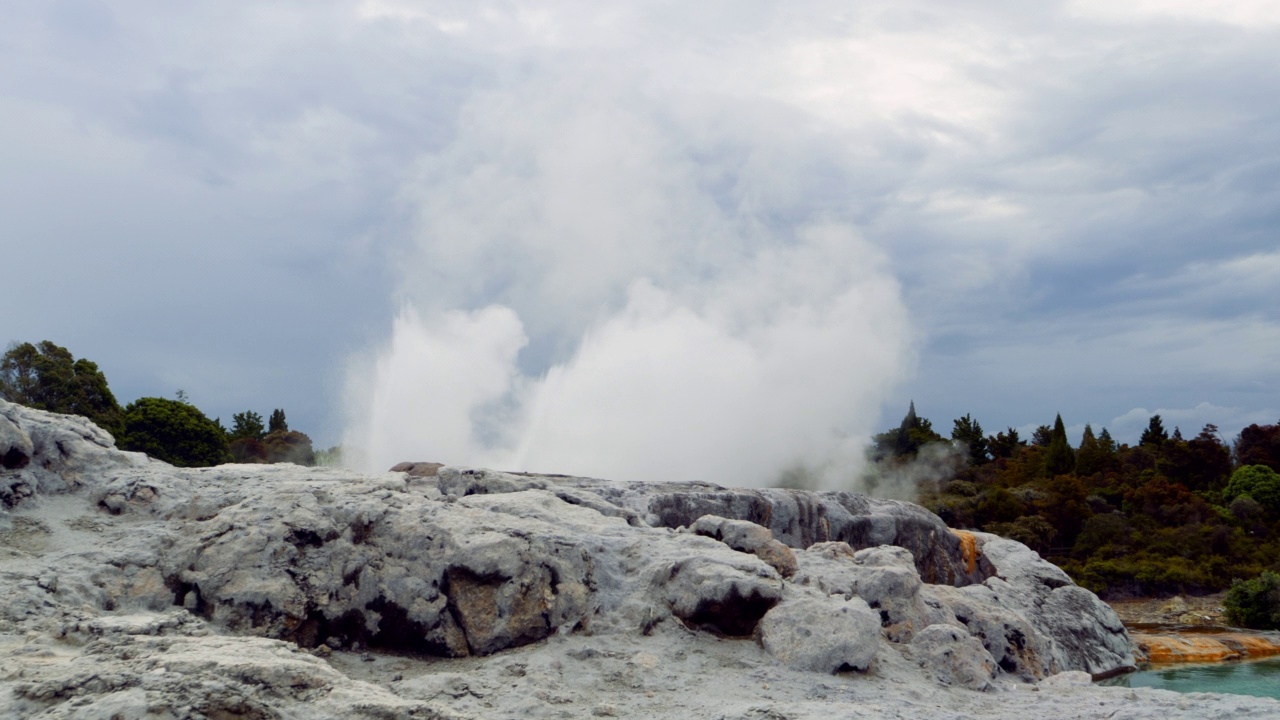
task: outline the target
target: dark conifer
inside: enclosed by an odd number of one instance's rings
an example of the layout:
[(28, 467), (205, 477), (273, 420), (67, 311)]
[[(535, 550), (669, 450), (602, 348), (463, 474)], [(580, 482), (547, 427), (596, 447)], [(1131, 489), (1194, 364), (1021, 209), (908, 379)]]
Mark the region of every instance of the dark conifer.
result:
[(1163, 425), (1160, 414), (1156, 414), (1150, 418), (1148, 427), (1144, 430), (1140, 438), (1139, 445), (1150, 445), (1158, 447), (1164, 444), (1169, 438), (1168, 434)]
[(1045, 456), (1045, 470), (1050, 477), (1071, 473), (1075, 466), (1075, 458), (1074, 453), (1068, 442), (1064, 424), (1059, 413), (1055, 421)]

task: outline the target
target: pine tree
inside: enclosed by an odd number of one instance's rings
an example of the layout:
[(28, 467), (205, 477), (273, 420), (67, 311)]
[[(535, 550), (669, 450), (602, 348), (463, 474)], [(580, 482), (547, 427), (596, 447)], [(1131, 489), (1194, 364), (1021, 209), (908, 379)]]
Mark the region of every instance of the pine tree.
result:
[(1045, 456), (1045, 470), (1050, 477), (1071, 473), (1075, 466), (1075, 455), (1068, 442), (1064, 424), (1059, 413), (1055, 421)]
[(1090, 476), (1108, 468), (1114, 458), (1114, 445), (1104, 427), (1103, 432), (1106, 442), (1094, 435), (1091, 425), (1086, 424), (1080, 446), (1076, 453), (1075, 473), (1082, 477)]
[(979, 423), (967, 414), (961, 418), (954, 420), (954, 426), (951, 435), (952, 440), (965, 446), (971, 463), (977, 465), (985, 463), (989, 460), (988, 451), (988, 442)]
[(988, 447), (993, 458), (1011, 458), (1020, 447), (1024, 447), (1026, 443), (1020, 439), (1018, 431), (1012, 427), (1008, 427), (1006, 431), (997, 433), (987, 439)]
[(912, 444), (911, 431), (919, 426), (919, 420), (914, 407), (914, 401), (911, 400), (908, 412), (902, 421), (898, 430), (895, 448), (895, 455), (900, 457), (914, 453), (919, 447)]
[(907, 413), (897, 429), (891, 429), (874, 436), (870, 456), (874, 460), (878, 461), (894, 458), (914, 457), (921, 446), (929, 443), (943, 441), (942, 437), (934, 431), (930, 420), (917, 416), (913, 402), (911, 402)]
[(1140, 438), (1139, 445), (1151, 445), (1159, 447), (1169, 440), (1168, 432), (1164, 429), (1161, 416), (1157, 414), (1150, 418), (1148, 427), (1143, 432)]
[(1040, 447), (1048, 447), (1051, 441), (1053, 432), (1051, 427), (1047, 425), (1039, 425), (1033, 432), (1031, 439), (1031, 444)]
[(1110, 434), (1108, 429), (1104, 426), (1101, 432), (1098, 436), (1098, 441), (1101, 447), (1109, 454), (1115, 454), (1118, 450), (1118, 446)]
[(261, 440), (266, 434), (261, 415), (252, 411), (246, 411), (241, 413), (234, 413), (232, 417), (233, 423), (229, 436), (230, 440), (245, 439)]
[(283, 409), (274, 409), (269, 419), (268, 429), (268, 433), (285, 432), (289, 430)]

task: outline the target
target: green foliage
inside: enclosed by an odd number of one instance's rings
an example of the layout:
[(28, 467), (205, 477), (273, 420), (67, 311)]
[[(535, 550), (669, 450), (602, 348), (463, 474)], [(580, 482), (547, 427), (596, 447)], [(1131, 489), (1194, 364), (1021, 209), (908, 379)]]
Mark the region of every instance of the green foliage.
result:
[[(1013, 429), (986, 439), (991, 461), (962, 465), (931, 487), (923, 487), (920, 501), (955, 528), (980, 528), (1019, 540), (1062, 567), (1082, 586), (1108, 596), (1201, 593), (1227, 589), (1235, 578), (1249, 578), (1280, 567), (1280, 473), (1261, 461), (1232, 469), (1232, 455), (1217, 428), (1209, 424), (1195, 437), (1168, 436), (1159, 417), (1148, 423), (1145, 445), (1118, 445), (1105, 428), (1096, 434), (1087, 426), (1078, 449), (1072, 454), (1060, 416), (1053, 425), (1039, 428), (1032, 444), (1022, 444)], [(1244, 457), (1269, 458), (1271, 426), (1252, 426), (1241, 433), (1234, 452)], [(877, 436), (891, 449), (903, 431), (902, 427)], [(957, 422), (958, 437), (978, 424), (968, 415)], [(918, 431), (923, 424), (911, 411), (903, 426)]]
[(1148, 426), (1143, 432), (1139, 441), (1139, 445), (1147, 445), (1160, 446), (1170, 439), (1163, 425), (1161, 415), (1157, 414), (1150, 417)]
[(921, 448), (930, 443), (944, 441), (940, 435), (934, 431), (930, 420), (917, 416), (913, 401), (898, 429), (879, 434), (874, 437), (870, 453), (871, 459), (878, 462), (909, 459), (915, 457)]
[(969, 460), (972, 464), (979, 465), (988, 461), (988, 442), (979, 423), (967, 414), (961, 418), (954, 420), (951, 436), (952, 440), (965, 446)]
[(1072, 472), (1075, 466), (1075, 455), (1068, 442), (1064, 424), (1060, 415), (1057, 415), (1045, 456), (1045, 468), (1047, 475), (1051, 477)]
[(1074, 542), (1081, 530), (1083, 523), (1092, 515), (1088, 503), (1088, 490), (1080, 479), (1073, 475), (1058, 475), (1045, 482), (1045, 491), (1043, 497), (1035, 503), (1039, 513), (1051, 523), (1057, 532), (1057, 537), (1067, 546)]
[(1040, 447), (1047, 447), (1051, 442), (1053, 434), (1053, 429), (1047, 425), (1039, 425), (1033, 432), (1031, 440), (1032, 445)]
[(122, 410), (108, 386), (105, 376), (93, 362), (82, 358), (78, 360), (65, 348), (46, 340), (34, 346), (30, 343), (14, 344), (0, 359), (0, 397), (12, 402), (47, 411), (87, 417), (101, 428), (118, 437), (123, 427)]
[(1233, 473), (1223, 494), (1226, 499), (1230, 500), (1246, 495), (1250, 497), (1264, 508), (1272, 512), (1280, 511), (1280, 474), (1265, 465), (1252, 465), (1239, 468)]
[(1012, 522), (1024, 514), (1025, 506), (1015, 495), (1005, 488), (997, 488), (986, 493), (976, 511), (976, 519), (985, 527), (992, 523), (1003, 523)]
[(1117, 445), (1111, 436), (1107, 428), (1104, 427), (1098, 437), (1098, 441), (1105, 451), (1111, 453), (1115, 453), (1118, 449)]
[(989, 532), (1020, 542), (1041, 553), (1047, 552), (1058, 534), (1056, 528), (1046, 519), (1038, 515), (1025, 515), (1010, 523), (993, 523), (986, 527)]
[(1106, 442), (1096, 438), (1090, 425), (1086, 424), (1080, 446), (1076, 453), (1076, 464), (1075, 471), (1079, 476), (1086, 477), (1115, 468), (1116, 460), (1116, 448), (1105, 428), (1102, 430), (1106, 438)]
[(233, 425), (228, 437), (233, 441), (244, 439), (260, 440), (267, 434), (262, 418), (258, 413), (251, 411), (232, 414)]
[(220, 427), (193, 406), (179, 401), (150, 397), (137, 400), (124, 408), (124, 431), (119, 446), (123, 449), (143, 452), (150, 456), (180, 467), (198, 467), (215, 465), (231, 460), (226, 437)]
[(229, 441), (229, 451), (234, 462), (239, 463), (268, 463), (268, 453), (263, 441), (255, 437), (239, 437)]
[(1026, 443), (1020, 439), (1018, 432), (1015, 428), (1010, 427), (1006, 430), (988, 438), (988, 449), (991, 456), (996, 459), (1011, 458), (1021, 447), (1025, 447)]
[(1280, 424), (1260, 426), (1255, 423), (1242, 430), (1235, 443), (1236, 460), (1239, 465), (1264, 465), (1280, 473)]
[(300, 465), (311, 466), (315, 464), (315, 456), (310, 438), (302, 432), (284, 430), (278, 430), (268, 433), (262, 442), (265, 447), (267, 456), (267, 462), (272, 463), (288, 462)]
[(314, 453), (316, 466), (329, 467), (341, 467), (344, 459), (342, 446), (338, 445), (326, 449), (316, 450)]
[(230, 436), (229, 450), (235, 462), (246, 463), (272, 463), (287, 462), (310, 466), (317, 462), (310, 438), (304, 433), (289, 430), (284, 410), (276, 408), (270, 415), (268, 427), (264, 427), (261, 416), (254, 411), (233, 414), (233, 426)]
[(1146, 482), (1128, 491), (1125, 496), (1123, 508), (1129, 513), (1150, 518), (1162, 525), (1173, 527), (1201, 522), (1212, 515), (1212, 510), (1206, 501), (1181, 484), (1173, 483), (1163, 476), (1155, 475)]
[(1280, 574), (1267, 570), (1257, 577), (1247, 581), (1235, 580), (1224, 601), (1227, 619), (1237, 626), (1256, 629), (1271, 630), (1280, 629)]
[(1209, 424), (1195, 437), (1188, 441), (1181, 439), (1177, 433), (1159, 448), (1156, 464), (1157, 470), (1174, 481), (1198, 491), (1209, 491), (1221, 488), (1231, 471), (1230, 451), (1220, 438), (1216, 426)]
[(1083, 528), (1077, 537), (1071, 553), (1078, 557), (1087, 557), (1098, 553), (1105, 548), (1111, 550), (1108, 554), (1124, 553), (1131, 545), (1132, 525), (1120, 512), (1091, 515), (1083, 524)]

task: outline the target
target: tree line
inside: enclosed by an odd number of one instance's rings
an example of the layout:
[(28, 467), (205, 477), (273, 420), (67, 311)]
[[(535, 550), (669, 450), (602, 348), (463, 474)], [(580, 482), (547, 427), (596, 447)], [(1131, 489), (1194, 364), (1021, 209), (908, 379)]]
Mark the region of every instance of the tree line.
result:
[(210, 419), (191, 403), (183, 390), (178, 390), (174, 399), (144, 396), (121, 408), (110, 388), (104, 374), (95, 363), (84, 358), (76, 359), (69, 350), (46, 340), (39, 343), (13, 344), (0, 359), (0, 398), (37, 409), (84, 416), (113, 435), (120, 449), (141, 452), (179, 467), (199, 467), (231, 462), (260, 463), (290, 462), (302, 465), (314, 465), (317, 457), (307, 434), (289, 428), (284, 409), (274, 409), (265, 425), (260, 414), (250, 411), (233, 414), (231, 429), (224, 427), (220, 418)]
[(1159, 414), (1151, 417), (1136, 446), (1116, 442), (1105, 427), (1098, 432), (1086, 424), (1079, 447), (1069, 444), (1061, 415), (1050, 425), (1041, 425), (1025, 441), (1013, 427), (989, 436), (970, 414), (954, 420), (949, 439), (934, 430), (930, 421), (917, 415), (913, 404), (899, 427), (875, 436), (869, 455), (881, 468), (908, 465), (930, 444), (949, 443), (953, 462), (937, 480), (922, 488), (920, 501), (952, 527), (984, 530), (1023, 542), (1066, 570), (1077, 583), (1106, 597), (1166, 595), (1179, 592), (1202, 593), (1230, 588), (1235, 581), (1280, 571), (1280, 424), (1246, 426), (1229, 443), (1216, 425), (1206, 424), (1197, 435), (1186, 438), (1177, 426), (1170, 433)]

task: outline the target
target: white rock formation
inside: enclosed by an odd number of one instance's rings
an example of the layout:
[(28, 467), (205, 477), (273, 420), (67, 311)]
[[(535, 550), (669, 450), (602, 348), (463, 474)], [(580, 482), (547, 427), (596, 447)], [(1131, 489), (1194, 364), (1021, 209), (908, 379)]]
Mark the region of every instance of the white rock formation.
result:
[(594, 716), (767, 718), (852, 717), (1067, 717), (1065, 699), (1089, 700), (1102, 716), (1124, 709), (1126, 717), (1261, 717), (1280, 712), (1280, 703), (1214, 696), (1179, 716), (1177, 695), (1037, 682), (1068, 670), (1102, 674), (1133, 664), (1127, 634), (1108, 608), (1020, 544), (978, 534), (979, 558), (965, 557), (956, 536), (920, 507), (844, 493), (727, 489), (712, 485), (639, 484), (449, 468), (430, 474), (360, 475), (337, 469), (235, 465), (189, 471), (116, 450), (110, 437), (83, 420), (0, 404), (0, 717), (155, 718), (220, 717), (569, 717)]

